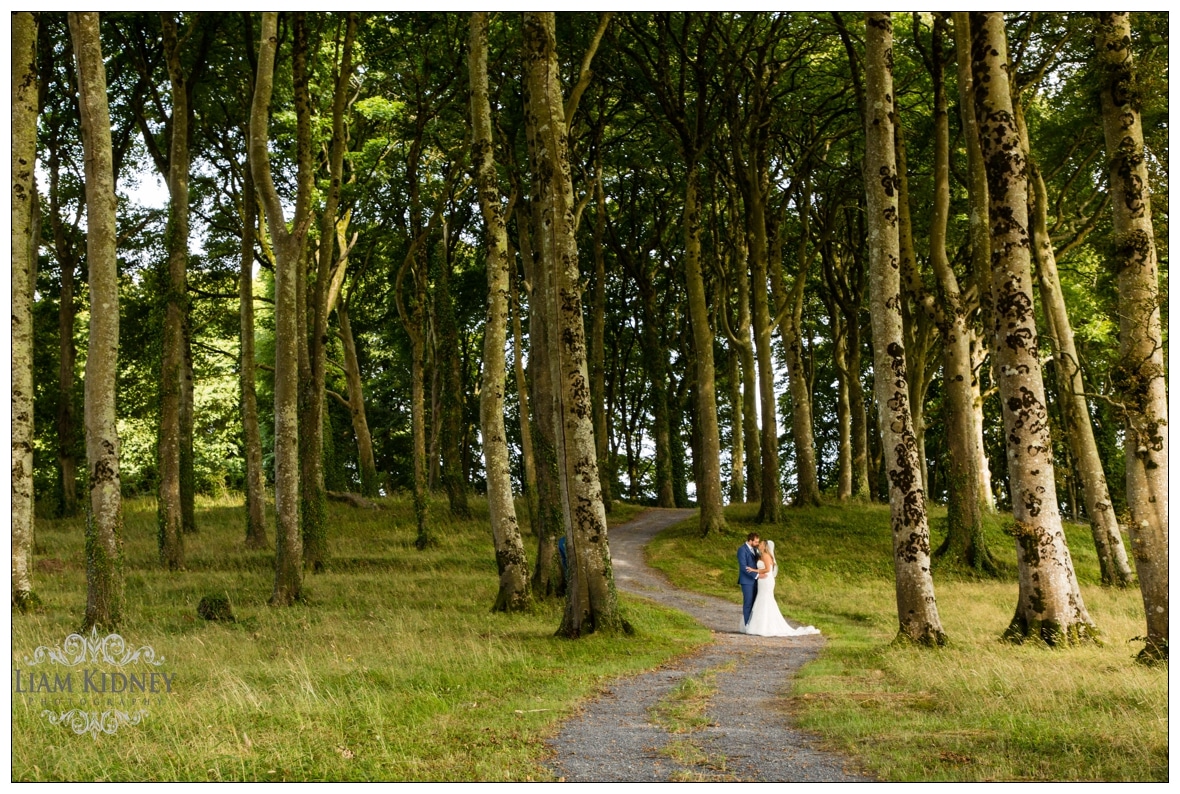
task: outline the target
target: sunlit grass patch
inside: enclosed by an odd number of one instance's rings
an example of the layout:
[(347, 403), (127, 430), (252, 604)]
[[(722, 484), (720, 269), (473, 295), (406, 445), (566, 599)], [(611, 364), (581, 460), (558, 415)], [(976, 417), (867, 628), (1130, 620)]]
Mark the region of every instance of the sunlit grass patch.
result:
[[(329, 503), (330, 559), (325, 573), (305, 577), (305, 601), (285, 610), (267, 606), (273, 582), (273, 551), (247, 551), (243, 510), (219, 504), (198, 506), (199, 534), (185, 536), (187, 570), (169, 574), (157, 565), (154, 502), (127, 501), (125, 522), (126, 620), (119, 632), (132, 644), (153, 646), (176, 677), (173, 693), (153, 700), (144, 723), (93, 739), (46, 723), (35, 703), (18, 695), (12, 705), (12, 775), (15, 780), (549, 780), (544, 741), (582, 700), (618, 676), (649, 669), (708, 640), (708, 633), (682, 614), (622, 596), (623, 609), (637, 632), (629, 637), (592, 636), (575, 641), (556, 638), (562, 604), (545, 602), (522, 614), (491, 613), (498, 580), (484, 502), (473, 499), (471, 521), (452, 520), (443, 501), (432, 501), (429, 513), (440, 543), (422, 552), (415, 549), (413, 508), (407, 498), (389, 498), (375, 511)], [(38, 522), (35, 585), (47, 604), (41, 612), (14, 618), (12, 644), (14, 665), (37, 646), (58, 644), (79, 625), (85, 598), (81, 521)], [(202, 595), (228, 595), (236, 622), (206, 622), (195, 613)], [(610, 518), (633, 516), (641, 509), (623, 505)], [(526, 550), (533, 555), (536, 539), (526, 535)]]
[(1016, 647), (999, 639), (1016, 606), (1015, 552), (998, 516), (988, 519), (988, 540), (1008, 575), (1002, 580), (989, 580), (934, 566), (939, 613), (952, 645), (937, 651), (891, 644), (897, 632), (887, 506), (857, 505), (786, 511), (780, 524), (770, 527), (754, 524), (756, 505), (739, 505), (727, 510), (730, 535), (702, 542), (684, 526), (663, 533), (649, 548), (649, 560), (679, 585), (741, 602), (736, 582), (736, 549), (749, 530), (775, 540), (780, 572), (775, 591), (785, 616), (820, 627), (829, 641), (819, 659), (805, 667), (797, 678), (791, 702), (801, 726), (819, 733), (831, 748), (851, 755), (884, 780), (1168, 780), (1167, 670), (1146, 668), (1133, 662), (1144, 619), (1139, 591), (1102, 588), (1088, 526), (1066, 525), (1067, 537), (1087, 607), (1104, 642), (1054, 650), (1034, 643)]

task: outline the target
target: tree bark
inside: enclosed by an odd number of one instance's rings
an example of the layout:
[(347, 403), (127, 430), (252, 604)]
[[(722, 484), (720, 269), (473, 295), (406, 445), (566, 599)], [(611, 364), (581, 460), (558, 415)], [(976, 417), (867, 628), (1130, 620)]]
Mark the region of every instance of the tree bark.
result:
[(493, 153), (491, 112), (488, 96), (487, 54), (488, 20), (486, 12), (473, 12), (470, 20), (469, 63), (473, 136), (472, 159), (485, 226), (488, 285), (488, 311), (485, 327), (484, 350), (480, 405), (481, 428), (487, 476), (489, 511), (499, 573), (499, 589), (492, 611), (519, 611), (529, 605), (529, 580), (527, 562), (516, 516), (504, 419), (504, 394), (506, 387), (506, 364), (505, 357), (509, 304), (509, 268), (507, 235)]
[(188, 93), (184, 71), (181, 67), (177, 26), (170, 13), (163, 13), (160, 18), (163, 35), (163, 45), (171, 87), (171, 138), (166, 177), (169, 191), (169, 214), (166, 235), (167, 259), (162, 281), (165, 295), (161, 361), (158, 448), (159, 480), (157, 498), (157, 531), (160, 563), (172, 571), (184, 568), (183, 521), (181, 454), (182, 440), (181, 419), (185, 373), (185, 318), (188, 309), (186, 272), (188, 255), (189, 203)]
[(1093, 636), (1095, 629), (1083, 605), (1058, 511), (1047, 416), (1033, 311), (1030, 244), (1027, 211), (1027, 163), (1020, 144), (1009, 83), (1006, 36), (1002, 14), (996, 13), (971, 13), (972, 65), (981, 150), (987, 173), (992, 257), (991, 277), (995, 346), (1014, 514), (1020, 589), (1016, 612), (1004, 637), (1017, 642), (1038, 637), (1050, 645), (1071, 644)]
[(245, 543), (248, 549), (263, 549), (269, 545), (265, 525), (265, 487), (256, 395), (253, 288), (254, 245), (258, 206), (248, 155), (246, 169), (243, 175), (242, 231), (239, 279), (240, 333), (239, 382), (242, 413), (246, 471), (246, 488), (245, 501), (247, 525)]
[[(299, 404), (299, 336), (297, 282), (304, 244), (311, 220), (310, 203), (312, 185), (309, 128), (306, 117), (297, 125), (298, 153), (297, 193), (293, 220), (289, 232), (281, 203), (272, 181), (268, 145), (269, 106), (273, 88), (275, 53), (277, 46), (277, 12), (264, 12), (263, 16), (249, 135), (250, 160), (255, 186), (261, 196), (267, 220), (275, 245), (275, 476), (276, 542), (275, 581), (270, 603), (274, 606), (289, 606), (301, 597), (303, 553), (300, 517)], [(297, 36), (295, 59), (306, 61), (306, 41)], [(297, 113), (304, 117), (308, 110), (306, 102), (297, 102)]]
[(577, 638), (595, 632), (631, 631), (620, 612), (611, 566), (606, 522), (596, 461), (588, 391), (588, 374), (574, 228), (574, 205), (569, 168), (565, 121), (558, 76), (553, 13), (524, 13), (525, 116), (533, 178), (533, 195), (539, 206), (541, 221), (538, 227), (541, 272), (557, 321), (548, 335), (559, 408), (554, 426), (569, 566), (566, 609), (558, 634)]
[[(509, 263), (509, 310), (512, 324), (515, 379), (517, 390), (523, 473), (522, 477), (531, 530), (538, 534), (538, 514), (537, 475), (535, 457), (535, 449), (532, 432), (532, 410), (524, 360), (523, 336), (521, 316), (519, 276), (514, 254), (510, 250)], [(518, 223), (523, 214), (517, 214)]]
[(645, 366), (651, 386), (653, 424), (652, 433), (655, 449), (655, 486), (657, 507), (666, 508), (675, 507), (675, 496), (673, 479), (670, 407), (668, 397), (667, 351), (660, 337), (660, 321), (657, 306), (660, 297), (650, 279), (650, 274), (645, 272), (639, 285), (642, 298), (642, 312), (641, 346)]
[(38, 108), (37, 49), (37, 19), (30, 11), (12, 14), (11, 172), (12, 176), (11, 211), (11, 443), (11, 604), (14, 610), (25, 611), (37, 604), (31, 580), (35, 505), (33, 473), (34, 426), (33, 351), (33, 305), (37, 252), (35, 164)]
[(700, 509), (699, 532), (702, 538), (725, 528), (720, 477), (720, 442), (717, 412), (712, 328), (710, 324), (701, 265), (699, 192), (699, 172), (695, 163), (690, 161), (688, 165), (683, 218), (685, 247), (685, 274), (696, 371), (696, 410), (699, 432), (699, 456), (694, 454), (694, 462), (700, 466), (696, 478), (697, 501)]
[(551, 301), (547, 300), (544, 271), (533, 249), (530, 228), (540, 228), (539, 214), (535, 201), (530, 201), (528, 211), (522, 207), (517, 210), (517, 221), (525, 279), (531, 286), (529, 309), (529, 359), (528, 374), (532, 381), (532, 435), (536, 455), (538, 500), (536, 532), (538, 538), (537, 555), (532, 581), (533, 597), (543, 599), (565, 595), (567, 577), (559, 556), (558, 541), (565, 531), (562, 515), (561, 489), (558, 480), (555, 433), (556, 420), (553, 375), (550, 363), (549, 329), (553, 326)]
[(1147, 644), (1140, 657), (1145, 660), (1167, 659), (1169, 601), (1168, 580), (1168, 411), (1159, 300), (1158, 267), (1133, 55), (1129, 13), (1102, 12), (1095, 34), (1095, 46), (1102, 69), (1102, 114), (1114, 211), (1115, 253), (1109, 264), (1117, 279), (1119, 299), (1119, 365), (1114, 372), (1115, 388), (1125, 407), (1125, 458), (1131, 538), (1147, 620)]
[(898, 178), (893, 135), (892, 23), (888, 13), (872, 12), (866, 15), (866, 156), (865, 164), (870, 263), (870, 299), (874, 354), (875, 385), (879, 419), (887, 461), (899, 630), (898, 638), (922, 645), (943, 645), (947, 641), (938, 614), (930, 571), (928, 518), (907, 402), (906, 356), (902, 341), (898, 221)]
[(105, 72), (100, 42), (98, 13), (70, 13), (68, 17), (76, 62), (85, 168), (87, 243), (90, 301), (89, 341), (85, 380), (85, 427), (90, 498), (86, 529), (87, 599), (83, 631), (96, 627), (113, 628), (121, 622), (123, 602), (122, 545), (122, 509), (119, 470), (119, 442), (115, 412), (119, 319), (118, 284), (116, 252), (116, 205), (110, 123)]
[(599, 466), (604, 507), (607, 513), (611, 512), (612, 501), (608, 441), (608, 422), (606, 406), (604, 358), (605, 330), (606, 276), (604, 249), (604, 242), (606, 207), (602, 184), (601, 161), (601, 141), (596, 149), (599, 158), (594, 186), (595, 194), (595, 223), (593, 235), (593, 246), (595, 273), (591, 312), (592, 321), (589, 360), (591, 398), (593, 402), (593, 415), (596, 455)]

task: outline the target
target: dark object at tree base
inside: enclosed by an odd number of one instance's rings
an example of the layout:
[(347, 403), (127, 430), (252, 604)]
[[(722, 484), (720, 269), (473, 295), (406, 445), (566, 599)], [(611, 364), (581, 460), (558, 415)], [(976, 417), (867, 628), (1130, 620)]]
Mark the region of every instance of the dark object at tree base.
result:
[(327, 491), (326, 494), (329, 500), (350, 504), (353, 507), (365, 509), (379, 509), (379, 506), (374, 502), (358, 494), (347, 492), (341, 492)]
[(39, 596), (33, 591), (27, 592), (14, 592), (11, 600), (13, 609), (22, 613), (27, 613), (41, 610), (42, 602)]
[(199, 603), (197, 610), (198, 615), (205, 620), (235, 622), (236, 620), (232, 612), (230, 601), (227, 596), (204, 596)]

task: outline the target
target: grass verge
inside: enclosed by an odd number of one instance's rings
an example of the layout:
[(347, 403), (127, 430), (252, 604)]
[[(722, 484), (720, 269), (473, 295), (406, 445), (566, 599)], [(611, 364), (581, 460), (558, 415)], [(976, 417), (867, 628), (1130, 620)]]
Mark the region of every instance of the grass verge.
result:
[[(819, 659), (805, 667), (797, 677), (792, 706), (800, 726), (818, 733), (829, 748), (851, 755), (880, 779), (899, 781), (978, 781), (991, 780), (1166, 781), (1168, 777), (1168, 667), (1148, 668), (1135, 663), (1133, 640), (1144, 632), (1139, 591), (1102, 588), (1088, 526), (1066, 525), (1067, 538), (1087, 607), (1105, 642), (1058, 650), (1031, 644), (1015, 646), (999, 640), (1016, 604), (1015, 552), (998, 519), (988, 528), (991, 547), (1006, 568), (1001, 580), (984, 580), (936, 564), (934, 577), (940, 615), (952, 645), (935, 651), (892, 645), (897, 630), (887, 506), (849, 505), (787, 511), (780, 525), (768, 527), (755, 524), (756, 504), (727, 509), (728, 533), (702, 541), (688, 523), (666, 530), (649, 547), (649, 561), (682, 587), (739, 601), (734, 552), (750, 530), (776, 540), (780, 570), (775, 592), (786, 616), (821, 628), (829, 642)], [(934, 547), (940, 541), (936, 507)]]
[[(149, 645), (167, 661), (158, 670), (174, 675), (171, 694), (148, 696), (149, 715), (141, 724), (94, 737), (49, 724), (40, 712), (66, 701), (40, 693), (12, 695), (12, 780), (260, 781), (313, 780), (517, 781), (553, 779), (544, 765), (545, 741), (587, 696), (615, 677), (649, 669), (709, 640), (709, 634), (684, 615), (621, 596), (634, 636), (593, 636), (575, 641), (555, 638), (563, 605), (545, 602), (527, 614), (491, 614), (498, 575), (483, 501), (472, 500), (475, 517), (462, 523), (450, 518), (444, 502), (432, 502), (429, 513), (441, 543), (423, 552), (414, 548), (414, 515), (409, 499), (387, 499), (378, 512), (329, 503), (331, 558), (327, 572), (305, 578), (305, 602), (284, 610), (266, 606), (273, 582), (273, 553), (245, 550), (243, 509), (237, 504), (205, 501), (198, 510), (199, 534), (185, 536), (187, 570), (169, 574), (157, 564), (154, 501), (136, 499), (125, 504), (126, 619), (119, 633), (133, 646)], [(79, 626), (86, 596), (82, 521), (38, 521), (34, 582), (44, 605), (37, 613), (12, 616), (12, 660), (15, 669), (40, 645), (57, 646)], [(228, 597), (237, 622), (208, 622), (197, 617), (197, 605), (204, 595)], [(641, 510), (619, 503), (609, 519), (617, 524)], [(121, 707), (89, 694), (91, 709)]]

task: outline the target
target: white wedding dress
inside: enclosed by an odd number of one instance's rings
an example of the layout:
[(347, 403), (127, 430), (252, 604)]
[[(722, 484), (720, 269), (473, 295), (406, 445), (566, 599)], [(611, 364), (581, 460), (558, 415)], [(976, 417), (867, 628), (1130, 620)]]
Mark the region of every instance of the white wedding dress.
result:
[[(766, 577), (758, 579), (756, 598), (751, 611), (750, 622), (742, 627), (742, 633), (760, 636), (798, 636), (820, 634), (819, 630), (811, 626), (791, 627), (782, 615), (774, 596), (775, 582), (778, 569), (776, 564)], [(757, 564), (760, 573), (765, 570), (765, 563), (760, 559)]]

